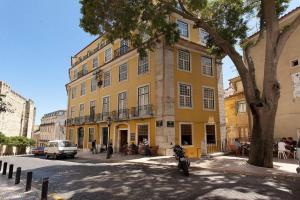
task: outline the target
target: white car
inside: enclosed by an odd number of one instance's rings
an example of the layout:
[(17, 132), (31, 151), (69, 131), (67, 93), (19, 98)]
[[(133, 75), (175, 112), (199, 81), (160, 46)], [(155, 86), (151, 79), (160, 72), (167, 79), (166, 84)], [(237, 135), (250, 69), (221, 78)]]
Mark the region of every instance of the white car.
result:
[(47, 147), (45, 147), (44, 152), (47, 160), (49, 157), (53, 157), (55, 159), (57, 159), (59, 157), (69, 157), (74, 158), (77, 153), (77, 146), (71, 143), (70, 141), (66, 140), (54, 140), (49, 142)]

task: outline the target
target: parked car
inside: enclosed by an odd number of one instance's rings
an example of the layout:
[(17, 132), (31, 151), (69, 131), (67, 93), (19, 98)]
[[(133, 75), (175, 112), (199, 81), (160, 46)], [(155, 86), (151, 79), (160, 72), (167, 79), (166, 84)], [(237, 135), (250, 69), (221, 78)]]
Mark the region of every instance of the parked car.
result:
[(52, 158), (56, 159), (60, 157), (69, 157), (74, 158), (77, 153), (77, 146), (71, 143), (70, 141), (66, 140), (52, 140), (54, 141), (49, 141), (48, 145), (44, 150), (46, 158), (47, 159), (50, 157), (54, 157)]
[(44, 147), (40, 147), (42, 146), (34, 148), (32, 150), (32, 155), (33, 153), (35, 157), (36, 156), (44, 155)]

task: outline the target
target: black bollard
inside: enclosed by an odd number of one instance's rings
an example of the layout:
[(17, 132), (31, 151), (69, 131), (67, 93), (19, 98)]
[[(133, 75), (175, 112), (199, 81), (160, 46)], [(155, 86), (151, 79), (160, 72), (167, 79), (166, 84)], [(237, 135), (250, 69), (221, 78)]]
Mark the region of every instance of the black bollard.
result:
[(2, 160), (0, 160), (0, 172), (2, 168)]
[(49, 179), (47, 176), (47, 178), (43, 178), (42, 185), (41, 200), (47, 200), (48, 191), (48, 187)]
[(21, 167), (18, 167), (16, 173), (15, 184), (19, 184), (20, 183), (21, 171)]
[(25, 190), (26, 192), (31, 190), (32, 178), (32, 172), (27, 172), (26, 188)]
[(4, 162), (3, 168), (2, 175), (6, 175), (7, 167), (7, 162)]
[(13, 170), (14, 166), (13, 164), (10, 164), (9, 167), (8, 179), (12, 179), (13, 174)]

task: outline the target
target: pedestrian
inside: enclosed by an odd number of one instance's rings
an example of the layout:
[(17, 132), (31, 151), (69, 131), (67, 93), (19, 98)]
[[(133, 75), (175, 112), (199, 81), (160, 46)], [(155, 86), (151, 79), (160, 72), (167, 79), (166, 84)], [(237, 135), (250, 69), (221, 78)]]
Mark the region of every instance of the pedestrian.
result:
[(96, 141), (95, 139), (92, 143), (92, 154), (96, 154)]
[(144, 138), (143, 142), (144, 144), (145, 156), (151, 156), (150, 148), (149, 147), (149, 143), (147, 139), (148, 138)]
[(113, 153), (113, 146), (111, 141), (108, 146), (108, 158), (111, 158)]

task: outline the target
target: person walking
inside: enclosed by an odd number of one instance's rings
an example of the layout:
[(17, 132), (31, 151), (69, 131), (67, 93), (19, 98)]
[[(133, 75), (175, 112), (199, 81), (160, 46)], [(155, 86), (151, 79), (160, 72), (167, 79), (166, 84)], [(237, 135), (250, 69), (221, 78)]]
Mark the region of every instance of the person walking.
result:
[(96, 154), (96, 141), (95, 139), (92, 143), (92, 154)]

